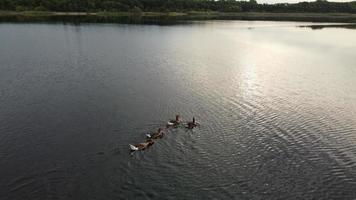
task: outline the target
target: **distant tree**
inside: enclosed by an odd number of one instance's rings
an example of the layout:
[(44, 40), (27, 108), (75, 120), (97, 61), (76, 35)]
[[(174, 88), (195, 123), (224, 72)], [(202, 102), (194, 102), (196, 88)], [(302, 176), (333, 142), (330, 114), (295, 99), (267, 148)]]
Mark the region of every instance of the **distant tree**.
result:
[(242, 10), (240, 6), (236, 5), (233, 5), (226, 7), (221, 11), (226, 12), (241, 12)]
[(135, 6), (132, 10), (131, 8), (131, 12), (135, 15), (141, 15), (142, 13), (142, 11), (139, 7)]
[(107, 11), (128, 11), (129, 9), (129, 7), (128, 6), (116, 1), (104, 1), (101, 6), (102, 6), (103, 9)]
[(255, 0), (249, 0), (249, 3), (253, 4), (257, 4), (257, 1)]
[(43, 6), (38, 6), (33, 9), (36, 11), (47, 11), (47, 9)]
[(17, 12), (27, 11), (26, 10), (28, 9), (26, 7), (19, 5), (20, 6), (16, 6), (15, 9)]
[(351, 8), (351, 12), (356, 13), (356, 2), (352, 2), (350, 5)]

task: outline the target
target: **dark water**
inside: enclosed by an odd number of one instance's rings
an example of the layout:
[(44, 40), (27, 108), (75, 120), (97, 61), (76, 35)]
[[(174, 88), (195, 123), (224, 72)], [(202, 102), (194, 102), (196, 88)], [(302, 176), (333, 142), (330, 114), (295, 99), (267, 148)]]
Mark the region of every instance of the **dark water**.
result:
[[(287, 22), (267, 22), (212, 21), (181, 25), (167, 26), (100, 24), (0, 24), (0, 200), (37, 199), (265, 199), (356, 199), (356, 30), (331, 27), (322, 29), (300, 28), (311, 24)], [(164, 125), (176, 113), (181, 114), (186, 121), (194, 115), (201, 124), (199, 128), (190, 131), (183, 129), (172, 129), (160, 140), (146, 151), (129, 154), (128, 144), (144, 141), (145, 133)]]

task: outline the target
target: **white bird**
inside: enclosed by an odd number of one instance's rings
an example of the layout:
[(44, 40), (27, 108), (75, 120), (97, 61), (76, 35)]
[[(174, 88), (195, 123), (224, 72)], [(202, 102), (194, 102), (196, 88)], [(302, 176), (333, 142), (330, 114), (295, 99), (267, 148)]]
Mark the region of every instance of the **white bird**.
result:
[(131, 144), (129, 144), (130, 150), (135, 151), (139, 150), (139, 148)]

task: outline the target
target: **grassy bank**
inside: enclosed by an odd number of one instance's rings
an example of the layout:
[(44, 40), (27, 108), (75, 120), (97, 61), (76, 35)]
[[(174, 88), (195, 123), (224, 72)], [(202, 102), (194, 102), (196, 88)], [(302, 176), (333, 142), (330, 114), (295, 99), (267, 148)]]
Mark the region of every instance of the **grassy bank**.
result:
[(149, 16), (147, 17), (154, 16), (178, 16), (187, 15), (187, 13), (169, 12), (141, 12), (137, 13), (131, 12), (59, 12), (39, 11), (24, 11), (20, 12), (12, 11), (0, 11), (0, 17), (15, 16), (31, 17), (36, 16), (94, 16), (109, 17), (113, 17), (118, 16), (116, 17), (125, 16)]
[(283, 21), (297, 21), (320, 22), (335, 22), (356, 23), (356, 14), (340, 13), (273, 13), (251, 12), (228, 13), (218, 12), (198, 12), (194, 11), (188, 12), (141, 12), (137, 13), (133, 12), (99, 12), (95, 13), (91, 12), (54, 12), (32, 11), (14, 12), (16, 11), (0, 11), (0, 18), (2, 22), (16, 18), (26, 19), (30, 21), (32, 20), (30, 19), (43, 18), (45, 22), (45, 17), (69, 17), (73, 18), (78, 17), (105, 18), (136, 17), (134, 18), (160, 18), (176, 20), (250, 20), (260, 20)]

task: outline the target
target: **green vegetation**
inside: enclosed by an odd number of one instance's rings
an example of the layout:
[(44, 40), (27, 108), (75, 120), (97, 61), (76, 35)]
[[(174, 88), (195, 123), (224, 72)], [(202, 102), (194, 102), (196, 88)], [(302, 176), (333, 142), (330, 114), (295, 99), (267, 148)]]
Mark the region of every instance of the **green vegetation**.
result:
[(64, 12), (130, 12), (140, 16), (144, 12), (178, 12), (201, 11), (232, 12), (232, 13), (241, 12), (275, 12), (279, 13), (283, 12), (292, 13), (302, 13), (306, 12), (311, 13), (356, 13), (356, 2), (344, 2), (346, 3), (328, 2), (325, 0), (318, 0), (314, 2), (303, 2), (292, 4), (259, 4), (254, 0), (245, 1), (225, 0), (142, 0), (0, 0), (0, 10), (15, 11), (21, 12), (24, 11), (41, 11)]
[(202, 11), (178, 12), (110, 12), (106, 11), (102, 12), (61, 12), (39, 11), (25, 11), (21, 12), (11, 11), (0, 11), (0, 22), (7, 22), (11, 21), (16, 22), (33, 22), (38, 21), (42, 22), (53, 21), (83, 22), (128, 23), (157, 23), (168, 24), (175, 23), (178, 21), (182, 22), (186, 20), (262, 20), (285, 21), (297, 21), (320, 22), (333, 22), (352, 23), (356, 23), (356, 14), (344, 13), (277, 13), (255, 12), (240, 12), (234, 13), (230, 12)]
[(143, 21), (182, 20), (230, 19), (239, 20), (263, 20), (286, 21), (302, 21), (325, 22), (343, 22), (356, 23), (356, 2), (347, 2), (343, 3), (329, 2), (322, 0), (318, 0), (314, 2), (304, 2), (293, 4), (259, 4), (254, 0), (245, 1), (225, 0), (0, 0), (0, 22), (13, 21), (48, 21), (63, 20), (91, 22), (114, 22), (135, 23), (139, 23)]

